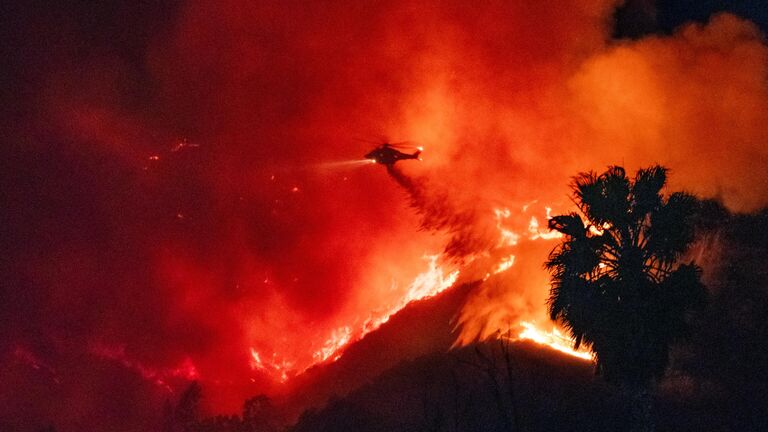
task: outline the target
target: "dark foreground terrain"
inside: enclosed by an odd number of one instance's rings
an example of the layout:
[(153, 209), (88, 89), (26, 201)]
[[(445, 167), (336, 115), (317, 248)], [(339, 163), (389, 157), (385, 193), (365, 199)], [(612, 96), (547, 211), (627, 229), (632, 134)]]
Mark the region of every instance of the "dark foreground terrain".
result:
[[(261, 395), (245, 401), (242, 414), (210, 417), (202, 409), (206, 390), (194, 383), (187, 391), (167, 403), (162, 415), (153, 411), (146, 414), (164, 418), (155, 430), (166, 432), (226, 432), (509, 431), (627, 431), (631, 416), (626, 395), (593, 374), (592, 363), (528, 342), (509, 342), (504, 338), (452, 350), (451, 320), (473, 285), (455, 287), (435, 298), (413, 303), (379, 329), (351, 346), (339, 361), (308, 371), (286, 395), (272, 400)], [(727, 215), (715, 205), (705, 218), (699, 240), (690, 257), (702, 265), (711, 300), (705, 310), (690, 317), (691, 331), (687, 342), (674, 347), (669, 370), (656, 389), (654, 418), (658, 431), (768, 431), (768, 270), (768, 210), (751, 215)], [(0, 430), (53, 430), (5, 423), (0, 425)]]
[[(411, 358), (393, 365), (391, 356), (392, 344), (401, 344), (386, 334), (410, 334), (413, 340), (420, 340), (425, 332), (435, 332), (434, 323), (449, 319), (451, 309), (471, 286), (466, 286), (440, 297), (412, 306), (336, 364), (312, 372), (293, 397), (273, 404), (266, 399), (253, 400), (243, 416), (193, 419), (168, 423), (168, 430), (191, 431), (277, 431), (306, 432), (339, 431), (625, 431), (630, 423), (629, 402), (623, 393), (594, 375), (591, 363), (529, 342), (507, 342), (503, 339), (450, 350), (447, 334), (436, 344), (403, 347), (402, 358)], [(705, 311), (690, 317), (692, 330), (688, 341), (674, 348), (670, 369), (656, 390), (654, 418), (658, 431), (768, 431), (768, 323), (768, 212), (746, 215), (728, 216), (715, 205), (705, 217), (701, 238), (689, 257), (702, 264), (711, 299)], [(294, 422), (292, 415), (298, 405), (310, 406)], [(370, 358), (388, 359), (365, 368)]]

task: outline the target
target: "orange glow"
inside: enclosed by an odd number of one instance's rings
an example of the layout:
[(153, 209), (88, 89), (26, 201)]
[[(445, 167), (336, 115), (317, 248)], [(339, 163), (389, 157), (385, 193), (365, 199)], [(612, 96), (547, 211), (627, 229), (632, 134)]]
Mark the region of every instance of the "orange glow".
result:
[(507, 270), (513, 266), (515, 259), (515, 255), (509, 255), (509, 256), (501, 260), (501, 261), (496, 267), (493, 274), (497, 274)]
[(518, 339), (523, 340), (529, 340), (539, 344), (547, 346), (553, 349), (569, 355), (575, 357), (586, 360), (593, 361), (593, 356), (591, 352), (581, 347), (577, 350), (573, 349), (573, 341), (554, 327), (549, 331), (545, 331), (538, 328), (533, 322), (521, 321), (520, 324), (524, 329), (518, 334)]
[(199, 379), (200, 375), (193, 361), (188, 357), (184, 358), (179, 364), (174, 367), (166, 368), (156, 368), (148, 366), (140, 361), (129, 356), (126, 352), (125, 346), (110, 346), (102, 344), (93, 344), (90, 349), (91, 354), (103, 359), (116, 361), (126, 368), (136, 372), (145, 379), (164, 389), (170, 393), (174, 392), (173, 391), (168, 381), (173, 378), (179, 378), (189, 381)]
[(313, 358), (317, 363), (323, 362), (330, 358), (334, 361), (340, 357), (340, 352), (347, 344), (351, 338), (352, 332), (350, 326), (345, 326), (334, 331), (329, 339), (325, 343), (322, 348), (314, 353)]
[(455, 345), (465, 345), (477, 340), (492, 338), (512, 323), (523, 327), (520, 339), (531, 339), (569, 354), (573, 351), (567, 347), (573, 343), (555, 329), (547, 332), (538, 328), (532, 323), (545, 321), (547, 283), (548, 277), (542, 265), (552, 247), (550, 243), (563, 236), (558, 232), (549, 230), (540, 220), (551, 218), (552, 207), (539, 205), (539, 200), (533, 200), (519, 207), (510, 207), (521, 210), (514, 211), (509, 208), (494, 209), (494, 218), (497, 238), (496, 247), (488, 252), (494, 259), (482, 278), (483, 282), (462, 309), (459, 320), (461, 331)]
[(511, 212), (508, 208), (502, 209), (494, 209), (494, 212), (496, 220), (496, 226), (500, 235), (499, 246), (513, 246), (518, 243), (520, 236), (504, 226), (504, 221), (510, 218)]
[[(521, 320), (518, 324), (522, 329), (517, 338), (519, 340), (529, 340), (575, 357), (587, 360), (592, 360), (592, 353), (582, 348), (578, 350), (572, 349), (573, 341), (553, 326), (550, 331), (542, 330), (532, 321)], [(531, 216), (527, 229), (529, 233), (528, 240), (549, 240), (561, 238), (562, 233), (540, 228), (537, 216)], [(515, 242), (508, 242), (510, 230), (501, 226), (500, 220), (512, 218), (512, 212), (508, 209), (495, 211), (500, 238), (500, 244), (512, 246), (517, 245), (517, 237)], [(514, 264), (515, 256), (511, 255), (502, 259), (496, 267), (493, 273), (497, 274), (507, 270)], [(537, 200), (522, 207), (522, 212), (526, 213), (531, 205), (539, 201)], [(551, 217), (551, 207), (545, 207), (547, 221)]]
[[(350, 7), (346, 3), (305, 2), (299, 9), (286, 2), (181, 2), (152, 32), (124, 45), (131, 53), (99, 49), (71, 61), (66, 45), (47, 61), (24, 61), (21, 65), (44, 65), (22, 87), (25, 114), (9, 139), (14, 180), (31, 178), (9, 188), (15, 211), (10, 231), (24, 234), (10, 265), (35, 294), (11, 310), (21, 329), (45, 329), (44, 341), (59, 341), (63, 331), (48, 320), (76, 323), (74, 341), (107, 340), (110, 344), (87, 355), (110, 360), (158, 385), (201, 376), (217, 409), (257, 393), (287, 390), (271, 383), (287, 382), (312, 366), (336, 362), (349, 346), (386, 323), (410, 302), (438, 295), (455, 283), (473, 282), (456, 314), (457, 346), (493, 337), (499, 329), (523, 327), (519, 336), (569, 353), (567, 337), (549, 326), (546, 311), (549, 276), (542, 266), (561, 233), (547, 231), (547, 218), (575, 210), (567, 195), (571, 175), (620, 163), (629, 171), (658, 162), (674, 171), (670, 188), (723, 199), (732, 211), (764, 207), (768, 189), (768, 48), (757, 26), (727, 13), (715, 16), (707, 23), (684, 25), (668, 35), (618, 41), (611, 38), (616, 0), (552, 2), (377, 2), (370, 7)], [(382, 136), (427, 147), (423, 162), (398, 161), (399, 182), (373, 160), (361, 159)], [(40, 26), (60, 15), (66, 18), (63, 43), (79, 42), (69, 14), (43, 14)], [(241, 392), (212, 383), (245, 383), (250, 377), (256, 384)], [(61, 359), (92, 348), (63, 344)], [(38, 361), (19, 350), (20, 361), (44, 368), (42, 352)], [(103, 40), (88, 32), (81, 41)], [(25, 314), (40, 306), (46, 313)]]
[(557, 231), (544, 230), (540, 229), (538, 221), (536, 217), (532, 216), (530, 220), (528, 230), (530, 233), (530, 240), (543, 239), (547, 240), (550, 239), (562, 238), (563, 234)]
[(441, 255), (431, 255), (423, 257), (428, 261), (428, 269), (417, 275), (410, 284), (405, 294), (387, 308), (379, 311), (374, 311), (358, 327), (344, 326), (333, 330), (331, 334), (312, 355), (312, 361), (308, 364), (300, 365), (293, 361), (287, 360), (277, 353), (273, 353), (267, 358), (254, 348), (250, 347), (251, 359), (251, 369), (259, 371), (282, 383), (316, 365), (326, 362), (334, 362), (340, 358), (344, 350), (350, 343), (358, 340), (387, 322), (394, 315), (411, 302), (430, 298), (444, 291), (453, 285), (459, 274), (458, 269), (448, 273), (438, 264)]
[(277, 353), (273, 353), (270, 360), (260, 358), (261, 354), (251, 347), (251, 354), (252, 358), (251, 367), (266, 373), (271, 376), (276, 378), (281, 382), (286, 382), (291, 377), (295, 375), (294, 367), (293, 363), (285, 360), (277, 360)]
[(383, 312), (373, 313), (366, 320), (353, 339), (350, 327), (344, 327), (335, 331), (325, 343), (322, 350), (315, 353), (315, 358), (319, 363), (328, 359), (337, 360), (348, 343), (354, 340), (358, 340), (387, 322), (394, 315), (411, 302), (430, 298), (444, 291), (453, 285), (459, 274), (458, 270), (445, 274), (444, 270), (437, 264), (440, 255), (432, 255), (423, 257), (429, 261), (429, 268), (420, 274), (410, 283), (409, 288), (405, 295)]

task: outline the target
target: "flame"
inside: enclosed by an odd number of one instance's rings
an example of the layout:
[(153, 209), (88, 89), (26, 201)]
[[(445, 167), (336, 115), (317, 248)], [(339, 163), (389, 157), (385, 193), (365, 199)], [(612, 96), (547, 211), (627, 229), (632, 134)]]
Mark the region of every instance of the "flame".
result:
[(445, 276), (443, 269), (437, 265), (440, 255), (424, 256), (429, 262), (429, 269), (418, 275), (410, 285), (409, 289), (405, 296), (386, 314), (387, 319), (406, 305), (412, 301), (424, 299), (432, 297), (442, 292), (454, 284), (459, 274), (458, 269)]
[(251, 357), (251, 368), (277, 378), (281, 383), (285, 383), (289, 379), (302, 373), (314, 366), (326, 362), (334, 362), (342, 356), (344, 350), (349, 344), (362, 338), (377, 329), (411, 302), (426, 299), (437, 295), (452, 286), (458, 277), (459, 269), (448, 273), (438, 264), (442, 255), (428, 255), (423, 258), (428, 261), (428, 269), (415, 277), (405, 294), (388, 307), (371, 313), (359, 326), (349, 325), (340, 327), (332, 331), (330, 335), (313, 354), (311, 364), (304, 367), (299, 366), (294, 362), (283, 359), (276, 353), (266, 357), (254, 348), (250, 347)]
[(538, 344), (544, 345), (571, 356), (586, 360), (593, 361), (593, 356), (590, 351), (582, 347), (577, 350), (573, 348), (573, 340), (559, 331), (555, 326), (548, 332), (537, 328), (534, 322), (522, 321), (518, 324), (524, 329), (518, 335), (518, 340), (530, 340)]
[(317, 364), (331, 358), (333, 362), (339, 358), (341, 349), (348, 344), (352, 336), (352, 331), (349, 326), (345, 326), (333, 331), (331, 337), (327, 340), (325, 342), (322, 348), (313, 354), (313, 358)]
[(496, 220), (496, 226), (500, 234), (499, 247), (510, 246), (516, 246), (521, 236), (503, 226), (504, 220), (509, 219), (511, 215), (511, 211), (507, 208), (502, 209), (494, 209), (494, 212)]
[[(553, 326), (551, 330), (547, 331), (537, 328), (534, 322), (526, 321), (520, 321), (519, 325), (523, 329), (518, 336), (518, 340), (530, 340), (538, 344), (547, 346), (553, 349), (577, 358), (593, 361), (593, 354), (588, 350), (582, 347), (577, 350), (573, 348), (574, 341)], [(546, 240), (557, 239), (563, 237), (562, 233), (552, 230), (541, 230), (537, 217), (531, 216), (528, 227), (530, 241), (539, 239)], [(547, 221), (551, 218), (552, 207), (545, 207)], [(527, 206), (522, 211), (527, 211)]]
[[(514, 340), (529, 340), (577, 358), (585, 360), (592, 360), (593, 356), (589, 350), (582, 348), (577, 350), (573, 348), (573, 340), (564, 334), (554, 326), (548, 331), (537, 327), (534, 321), (522, 320), (517, 323), (521, 330)], [(499, 237), (498, 249), (516, 247), (521, 237), (506, 226), (512, 222), (513, 216), (512, 211), (507, 208), (494, 210)], [(560, 232), (542, 229), (537, 216), (530, 216), (527, 229), (529, 234), (526, 239), (531, 241), (544, 240), (553, 240), (563, 237)], [(507, 255), (497, 262), (493, 269), (487, 273), (483, 279), (485, 281), (493, 275), (501, 273), (512, 267), (515, 262), (515, 255)], [(522, 213), (527, 213), (531, 205), (539, 201), (535, 200), (522, 206)], [(552, 207), (545, 207), (547, 220), (551, 219)], [(501, 321), (494, 324), (501, 326)], [(597, 228), (589, 227), (596, 230)]]
[[(528, 230), (531, 234), (529, 238), (532, 240), (543, 239), (547, 240), (551, 239), (555, 239), (563, 237), (563, 234), (558, 231), (550, 230), (541, 230), (539, 227), (539, 223), (536, 217), (532, 216), (529, 223)], [(551, 209), (547, 208), (547, 219), (550, 219), (549, 212), (550, 214)]]
[[(428, 262), (428, 268), (411, 281), (406, 292), (390, 305), (370, 313), (368, 317), (353, 324), (340, 326), (332, 331), (313, 353), (311, 362), (307, 365), (300, 365), (280, 357), (278, 353), (264, 354), (251, 347), (251, 367), (268, 375), (283, 383), (318, 364), (334, 362), (340, 358), (347, 346), (379, 328), (412, 301), (426, 299), (439, 294), (453, 285), (459, 276), (459, 270), (447, 271), (439, 265), (443, 256), (436, 254), (422, 257)], [(507, 252), (517, 246), (522, 239), (531, 241), (559, 239), (563, 234), (542, 228), (534, 215), (528, 221), (528, 235), (522, 236), (509, 228), (515, 219), (512, 211), (507, 208), (498, 208), (493, 211), (499, 235), (499, 240), (495, 250)], [(548, 331), (538, 328), (533, 321), (520, 321), (517, 325), (523, 329), (515, 340), (530, 340), (569, 355), (585, 360), (592, 360), (592, 354), (586, 349), (575, 350), (571, 347), (574, 342), (555, 327)], [(508, 270), (515, 265), (516, 254), (502, 254), (500, 259), (490, 266), (484, 280)], [(551, 208), (545, 206), (547, 219), (551, 218)], [(527, 212), (530, 203), (522, 208), (523, 213)], [(398, 287), (393, 283), (393, 290)]]
[[(458, 277), (459, 270), (452, 271), (446, 275), (443, 269), (437, 264), (441, 255), (429, 255), (424, 257), (429, 263), (429, 268), (424, 272), (420, 274), (412, 281), (406, 294), (394, 304), (382, 312), (372, 314), (365, 321), (354, 340), (358, 340), (377, 329), (408, 304), (413, 301), (426, 299), (437, 295), (453, 285)], [(324, 349), (315, 353), (316, 359), (323, 361), (331, 357), (333, 362), (339, 358), (344, 347), (353, 340), (349, 326), (334, 331), (331, 337), (324, 344)]]
[(496, 274), (506, 271), (514, 265), (515, 257), (515, 255), (509, 255), (509, 256), (501, 260), (501, 261), (496, 267), (493, 273)]
[(259, 370), (269, 375), (278, 377), (279, 381), (282, 383), (286, 382), (289, 378), (295, 375), (294, 367), (294, 363), (283, 359), (278, 360), (278, 356), (277, 353), (272, 353), (271, 360), (265, 360), (261, 358), (261, 354), (253, 348), (250, 349), (252, 358), (251, 365), (251, 369)]
[(605, 232), (607, 230), (611, 228), (610, 223), (606, 222), (601, 225), (594, 225), (585, 220), (584, 225), (592, 235), (598, 236), (602, 236)]

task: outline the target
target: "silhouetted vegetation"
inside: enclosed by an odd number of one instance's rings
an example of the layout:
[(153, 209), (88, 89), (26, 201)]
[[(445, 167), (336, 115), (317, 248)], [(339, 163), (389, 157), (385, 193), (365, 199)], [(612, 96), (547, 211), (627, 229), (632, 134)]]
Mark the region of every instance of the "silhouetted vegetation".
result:
[[(432, 347), (433, 353), (396, 364), (360, 385), (309, 409), (297, 420), (284, 420), (280, 414), (282, 406), (261, 395), (247, 400), (240, 414), (206, 417), (200, 406), (206, 391), (195, 382), (165, 406), (163, 432), (240, 432), (273, 431), (310, 432), (433, 431), (450, 432), (491, 431), (626, 431), (633, 418), (628, 395), (595, 376), (590, 364), (529, 343), (510, 343), (504, 338), (447, 352)], [(709, 290), (709, 301), (703, 311), (690, 317), (687, 338), (671, 345), (669, 367), (660, 379), (654, 396), (656, 428), (660, 431), (768, 431), (768, 369), (768, 320), (768, 216), (768, 211), (747, 215), (731, 215), (716, 201), (697, 202), (693, 220), (695, 245), (680, 258), (684, 261), (694, 259), (703, 266), (702, 279)], [(41, 420), (34, 429), (0, 424), (0, 430), (37, 430), (48, 423)], [(429, 304), (421, 302), (422, 313), (428, 315)], [(391, 346), (388, 338), (375, 346)]]
[(768, 265), (768, 209), (751, 215), (726, 215), (722, 224), (709, 226), (700, 253), (710, 261), (705, 276), (711, 299), (709, 307), (697, 317), (690, 342), (673, 352), (673, 375), (668, 386), (681, 394), (677, 402), (678, 408), (689, 409), (692, 404), (707, 406), (704, 427), (714, 430), (768, 430), (768, 364)]
[[(305, 413), (291, 432), (358, 431), (553, 431), (564, 430), (617, 431), (628, 421), (621, 395), (594, 378), (589, 363), (528, 343), (506, 343), (502, 338), (402, 363), (344, 398), (331, 401), (323, 410)], [(507, 372), (507, 357), (514, 367)], [(514, 383), (514, 392), (510, 393), (508, 383)]]
[(669, 361), (670, 344), (684, 335), (687, 327), (687, 311), (705, 306), (706, 291), (700, 279), (701, 269), (693, 263), (679, 264), (679, 260), (695, 240), (694, 221), (698, 208), (698, 201), (693, 195), (677, 192), (665, 197), (662, 192), (667, 180), (667, 170), (659, 166), (639, 170), (634, 179), (628, 178), (623, 168), (614, 165), (603, 174), (581, 173), (572, 181), (573, 199), (581, 212), (551, 217), (549, 227), (564, 234), (563, 242), (551, 252), (545, 267), (551, 272), (551, 290), (548, 304), (551, 318), (566, 327), (574, 339), (576, 348), (585, 343), (595, 354), (597, 372), (608, 381), (621, 385), (635, 396), (636, 430), (652, 430), (649, 389), (653, 381), (663, 376)]
[[(289, 428), (276, 412), (280, 411), (264, 396), (248, 400), (241, 415), (203, 418), (194, 406), (200, 400), (193, 386), (169, 409), (176, 423), (191, 419), (186, 429), (169, 429), (176, 431), (289, 431), (293, 432), (352, 431), (358, 432), (379, 431), (608, 431), (627, 430), (634, 420), (631, 395), (593, 375), (592, 365), (528, 343), (512, 343), (505, 338), (446, 352), (439, 352), (395, 365), (368, 383), (307, 411)], [(704, 264), (703, 278), (709, 291), (709, 301), (698, 314), (677, 316), (677, 337), (667, 339), (669, 355), (658, 359), (660, 369), (642, 369), (657, 381), (655, 423), (659, 431), (694, 431), (767, 430), (768, 376), (764, 365), (768, 363), (768, 323), (768, 274), (764, 263), (768, 261), (768, 211), (752, 215), (732, 215), (716, 201), (699, 201), (683, 195), (693, 210), (673, 213), (685, 215), (685, 232), (669, 233), (694, 244), (688, 251), (674, 253), (679, 260)], [(661, 198), (661, 204), (669, 203), (671, 198)]]
[(163, 432), (277, 432), (284, 429), (284, 421), (275, 409), (268, 397), (261, 395), (246, 400), (243, 407), (242, 415), (225, 415), (203, 418), (200, 411), (200, 401), (202, 397), (202, 390), (198, 382), (192, 382), (188, 388), (182, 393), (176, 406), (172, 406), (170, 402), (166, 403), (163, 426)]

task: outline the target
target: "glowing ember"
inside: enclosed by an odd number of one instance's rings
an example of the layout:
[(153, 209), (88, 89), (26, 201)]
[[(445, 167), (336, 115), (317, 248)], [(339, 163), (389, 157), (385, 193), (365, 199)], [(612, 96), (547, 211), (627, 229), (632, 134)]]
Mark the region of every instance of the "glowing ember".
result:
[(593, 360), (592, 353), (582, 347), (578, 350), (573, 349), (573, 341), (568, 337), (553, 327), (551, 331), (547, 332), (537, 328), (533, 322), (521, 321), (519, 325), (523, 327), (523, 331), (518, 335), (518, 339), (523, 340), (530, 340), (539, 344), (544, 345), (568, 355), (586, 360)]
[(585, 226), (587, 226), (591, 234), (599, 236), (602, 236), (605, 230), (611, 227), (609, 223), (605, 223), (600, 227), (593, 225), (588, 224), (585, 220)]
[(51, 380), (57, 384), (61, 384), (61, 381), (56, 370), (47, 363), (43, 361), (31, 351), (21, 346), (16, 346), (13, 352), (14, 357), (21, 362), (38, 371), (44, 372)]
[(186, 148), (194, 148), (199, 147), (199, 144), (191, 143), (185, 138), (183, 138), (175, 143), (173, 147), (172, 147), (170, 151), (173, 152), (178, 152)]

